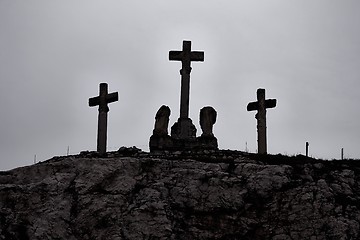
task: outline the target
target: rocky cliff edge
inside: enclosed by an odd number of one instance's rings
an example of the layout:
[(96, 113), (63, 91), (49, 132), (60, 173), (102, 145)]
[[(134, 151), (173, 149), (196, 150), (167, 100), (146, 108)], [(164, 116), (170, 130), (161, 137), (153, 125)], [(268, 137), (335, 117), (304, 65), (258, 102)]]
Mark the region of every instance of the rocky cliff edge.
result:
[(0, 173), (0, 239), (79, 239), (253, 239), (317, 239), (360, 239), (360, 176), (360, 161), (322, 161), (299, 156), (295, 157), (275, 156), (260, 156), (233, 151), (210, 151), (163, 153), (153, 154), (142, 152), (135, 148), (121, 148), (118, 152), (108, 153), (106, 157), (101, 158), (90, 152), (84, 152), (77, 156), (59, 157), (34, 165)]

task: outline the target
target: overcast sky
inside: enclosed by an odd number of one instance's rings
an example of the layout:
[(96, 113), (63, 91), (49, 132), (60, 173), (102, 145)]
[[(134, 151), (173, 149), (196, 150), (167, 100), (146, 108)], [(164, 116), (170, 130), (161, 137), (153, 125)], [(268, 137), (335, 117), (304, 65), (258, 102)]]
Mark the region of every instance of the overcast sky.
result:
[(340, 152), (343, 147), (347, 158), (360, 158), (360, 89), (360, 0), (322, 0), (302, 1), (276, 0), (180, 1), (160, 0), (144, 1), (42, 0), (32, 1), (0, 0), (0, 101), (2, 106), (0, 118), (0, 171), (33, 164), (35, 154), (37, 161), (43, 161), (55, 156), (67, 154), (68, 145), (72, 155), (85, 150), (96, 150), (97, 120), (97, 107), (88, 108), (88, 98), (98, 95), (99, 82), (109, 83), (109, 92), (119, 92), (120, 101), (109, 104), (108, 151), (114, 151), (123, 146), (136, 146), (148, 152), (148, 142), (153, 130), (155, 114), (161, 105), (168, 105), (171, 109), (170, 128), (179, 117), (180, 75), (181, 62), (168, 61), (168, 51), (182, 49), (182, 40), (192, 40), (192, 50), (205, 51), (205, 62), (192, 62), (190, 106), (190, 116), (200, 135), (199, 110), (205, 106), (213, 106), (218, 112), (217, 122), (213, 128), (221, 149), (245, 150), (246, 146), (250, 152), (256, 152), (257, 142), (255, 112), (246, 112), (247, 102), (256, 101), (256, 88), (266, 88), (266, 98), (277, 98), (277, 107), (267, 111), (268, 140), (268, 153), (293, 155), (304, 153), (306, 140), (310, 143), (310, 156), (327, 159), (340, 158)]

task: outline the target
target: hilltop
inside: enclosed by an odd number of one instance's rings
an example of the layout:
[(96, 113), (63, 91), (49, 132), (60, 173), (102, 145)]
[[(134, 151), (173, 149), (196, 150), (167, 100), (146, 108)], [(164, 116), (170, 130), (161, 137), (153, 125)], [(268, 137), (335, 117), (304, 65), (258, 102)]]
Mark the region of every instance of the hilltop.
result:
[(359, 231), (360, 213), (360, 161), (330, 161), (318, 160), (301, 156), (290, 157), (279, 155), (259, 155), (227, 150), (212, 150), (147, 153), (135, 148), (122, 147), (118, 151), (109, 153), (102, 157), (93, 152), (83, 152), (78, 155), (54, 158), (34, 165), (0, 173), (0, 239), (254, 239), (358, 239), (360, 235)]

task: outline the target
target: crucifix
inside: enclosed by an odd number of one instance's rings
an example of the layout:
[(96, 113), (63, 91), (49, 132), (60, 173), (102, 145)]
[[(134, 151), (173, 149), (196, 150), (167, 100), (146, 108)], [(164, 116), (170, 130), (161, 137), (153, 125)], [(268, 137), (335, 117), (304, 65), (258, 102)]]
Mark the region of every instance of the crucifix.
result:
[(195, 127), (192, 123), (191, 119), (189, 117), (189, 105), (190, 83), (191, 61), (204, 61), (204, 52), (196, 51), (191, 51), (191, 41), (183, 41), (183, 47), (182, 51), (169, 51), (169, 61), (182, 61), (182, 69), (180, 70), (181, 80), (180, 108), (180, 117), (178, 120), (178, 127), (176, 132), (177, 137), (184, 139), (189, 139), (195, 137), (196, 131)]
[(182, 61), (182, 69), (180, 70), (181, 78), (181, 89), (180, 110), (180, 118), (188, 118), (189, 112), (189, 103), (190, 83), (191, 61), (204, 61), (204, 52), (196, 51), (191, 51), (191, 41), (183, 41), (183, 51), (169, 51), (169, 60)]
[(276, 99), (269, 99), (265, 100), (265, 89), (258, 89), (257, 92), (257, 102), (252, 102), (247, 105), (247, 111), (251, 111), (256, 110), (258, 111), (255, 117), (257, 120), (258, 143), (258, 153), (261, 154), (266, 154), (267, 152), (266, 128), (266, 108), (274, 108), (276, 105)]
[(107, 130), (107, 114), (109, 110), (109, 109), (107, 104), (113, 102), (118, 101), (118, 92), (116, 92), (108, 94), (108, 84), (106, 83), (100, 83), (99, 94), (99, 96), (95, 97), (89, 99), (89, 106), (91, 107), (99, 105), (98, 112), (99, 110), (98, 119), (98, 126), (97, 147), (97, 152), (103, 155), (104, 154), (106, 153)]

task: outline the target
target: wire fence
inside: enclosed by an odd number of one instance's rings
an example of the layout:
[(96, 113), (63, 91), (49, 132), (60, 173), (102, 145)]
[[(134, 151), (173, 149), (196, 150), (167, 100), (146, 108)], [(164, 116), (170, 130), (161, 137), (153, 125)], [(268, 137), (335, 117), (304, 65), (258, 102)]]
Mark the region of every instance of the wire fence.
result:
[[(96, 151), (96, 149), (78, 150), (72, 150), (71, 146), (66, 146), (68, 147), (64, 147), (64, 150), (62, 155), (60, 152), (59, 156), (65, 156), (78, 155), (80, 152), (85, 151)], [(336, 160), (334, 159), (341, 160), (348, 160), (355, 159), (350, 156), (346, 154), (345, 153), (344, 148), (341, 148), (339, 153), (339, 157), (337, 157), (330, 160)], [(149, 151), (149, 147), (148, 145), (140, 144), (134, 144), (136, 145), (128, 146), (124, 146), (127, 147), (135, 147), (140, 149), (143, 151), (147, 152)], [(312, 154), (311, 154), (309, 145), (310, 145), (307, 141), (306, 143), (306, 147), (304, 152), (306, 156), (313, 158), (318, 158)], [(39, 162), (47, 160), (48, 159), (43, 159), (39, 157), (42, 155), (46, 155), (44, 154), (34, 154), (33, 159), (33, 164), (35, 164)], [(114, 145), (106, 147), (108, 152), (118, 151), (122, 146), (117, 146)], [(246, 141), (244, 151), (248, 153), (249, 151), (250, 153), (248, 146), (247, 142)], [(291, 154), (294, 155), (298, 155), (302, 153), (298, 153), (296, 154)], [(288, 153), (284, 153), (284, 155), (289, 155)], [(257, 151), (254, 152), (257, 153)]]

